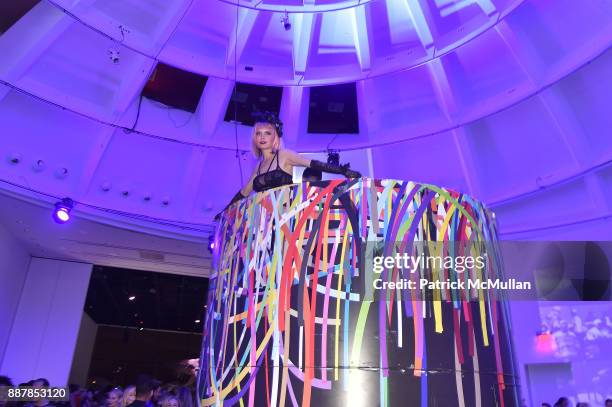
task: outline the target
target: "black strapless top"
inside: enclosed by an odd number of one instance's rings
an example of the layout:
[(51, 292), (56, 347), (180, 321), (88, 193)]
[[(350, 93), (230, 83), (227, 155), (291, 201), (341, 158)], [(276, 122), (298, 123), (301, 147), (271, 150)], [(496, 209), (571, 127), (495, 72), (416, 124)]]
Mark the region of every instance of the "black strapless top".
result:
[[(261, 162), (259, 163), (258, 174), (253, 180), (253, 191), (260, 192), (270, 189), (294, 183), (292, 175), (282, 170), (280, 167), (278, 159), (278, 151), (273, 158), (268, 169), (265, 173), (260, 173), (261, 166)], [(273, 170), (270, 169), (274, 161), (276, 157), (276, 168)]]

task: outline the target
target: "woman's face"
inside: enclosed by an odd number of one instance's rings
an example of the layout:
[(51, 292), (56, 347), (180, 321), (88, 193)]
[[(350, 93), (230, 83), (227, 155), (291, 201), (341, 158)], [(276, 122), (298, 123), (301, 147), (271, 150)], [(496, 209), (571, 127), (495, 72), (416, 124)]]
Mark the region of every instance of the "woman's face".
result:
[(174, 398), (170, 398), (166, 400), (165, 401), (163, 407), (178, 407), (179, 405), (178, 400)]
[(119, 397), (118, 393), (114, 392), (110, 392), (108, 395), (107, 400), (107, 405), (110, 407), (117, 407), (119, 402)]
[(126, 405), (128, 405), (132, 403), (135, 399), (136, 395), (135, 390), (136, 392), (135, 388), (131, 388), (127, 390), (126, 395)]
[(277, 139), (278, 137), (275, 128), (270, 124), (257, 124), (255, 130), (255, 142), (257, 146), (260, 150), (271, 150), (277, 147)]

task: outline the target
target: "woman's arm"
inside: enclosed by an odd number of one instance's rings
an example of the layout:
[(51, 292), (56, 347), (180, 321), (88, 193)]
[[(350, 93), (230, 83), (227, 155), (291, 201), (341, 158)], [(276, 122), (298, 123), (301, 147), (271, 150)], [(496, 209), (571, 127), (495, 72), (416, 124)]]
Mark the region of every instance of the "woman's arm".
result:
[(284, 150), (285, 159), (287, 163), (293, 166), (297, 165), (306, 167), (331, 173), (342, 174), (348, 178), (360, 178), (361, 174), (357, 171), (349, 169), (348, 165), (342, 166), (326, 163), (316, 160), (310, 160), (290, 150)]
[(223, 212), (230, 206), (234, 203), (249, 196), (249, 195), (253, 190), (253, 181), (257, 174), (257, 168), (255, 168), (250, 178), (247, 182), (234, 196), (229, 203), (225, 206), (223, 210), (216, 215), (214, 219), (219, 220), (222, 212)]
[(312, 160), (306, 158), (290, 150), (281, 150), (282, 155), (284, 155), (286, 163), (293, 167), (293, 166), (297, 166), (310, 167)]

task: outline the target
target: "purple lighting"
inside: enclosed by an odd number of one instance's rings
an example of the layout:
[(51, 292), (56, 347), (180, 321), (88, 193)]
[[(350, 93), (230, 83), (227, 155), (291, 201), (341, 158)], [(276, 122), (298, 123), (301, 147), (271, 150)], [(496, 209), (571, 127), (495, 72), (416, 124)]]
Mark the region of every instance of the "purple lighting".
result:
[(74, 205), (73, 201), (69, 198), (64, 198), (63, 200), (55, 204), (55, 207), (53, 213), (53, 218), (57, 223), (64, 224), (70, 220), (70, 212)]

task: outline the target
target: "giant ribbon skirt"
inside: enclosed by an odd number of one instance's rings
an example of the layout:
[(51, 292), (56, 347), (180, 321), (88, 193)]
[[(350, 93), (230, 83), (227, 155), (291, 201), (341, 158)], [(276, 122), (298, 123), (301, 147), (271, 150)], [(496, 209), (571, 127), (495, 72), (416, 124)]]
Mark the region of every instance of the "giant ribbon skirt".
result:
[[(367, 261), (366, 247), (373, 246), (389, 255), (399, 247), (408, 252), (415, 241), (444, 242), (489, 242), (483, 248), (492, 260), (483, 272), (488, 278), (502, 272), (496, 242), (495, 222), (489, 211), (471, 197), (432, 185), (394, 180), (360, 179), (295, 184), (263, 192), (237, 203), (225, 211), (215, 234), (214, 272), (210, 280), (198, 389), (202, 406), (415, 406), (519, 406), (506, 303), (490, 293), (442, 289), (426, 297), (417, 291), (386, 293), (382, 300), (364, 296), (373, 277)], [(388, 282), (403, 276), (396, 268), (379, 275)], [(453, 270), (419, 270), (419, 273), (446, 273), (452, 277)]]

